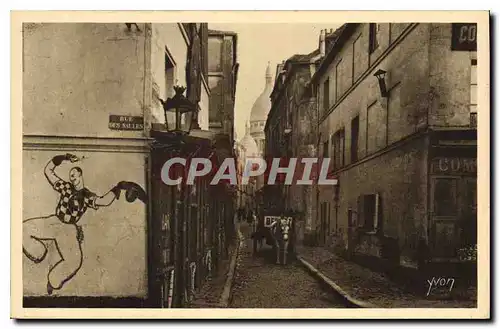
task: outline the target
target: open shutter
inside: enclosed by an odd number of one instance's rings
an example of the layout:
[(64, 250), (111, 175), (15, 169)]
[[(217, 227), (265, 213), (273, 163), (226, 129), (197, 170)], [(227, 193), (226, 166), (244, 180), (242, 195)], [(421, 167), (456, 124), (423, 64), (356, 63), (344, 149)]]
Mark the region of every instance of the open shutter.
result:
[(380, 205), (380, 196), (379, 194), (375, 194), (375, 206), (373, 226), (374, 231), (376, 231), (378, 229), (379, 223)]

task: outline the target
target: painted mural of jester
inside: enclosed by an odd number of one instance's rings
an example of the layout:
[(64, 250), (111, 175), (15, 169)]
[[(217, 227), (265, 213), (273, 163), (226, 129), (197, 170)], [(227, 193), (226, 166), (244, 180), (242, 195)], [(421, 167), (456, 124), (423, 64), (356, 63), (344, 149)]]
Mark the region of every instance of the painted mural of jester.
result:
[(44, 173), (49, 183), (59, 195), (59, 200), (52, 214), (42, 217), (29, 218), (23, 221), (23, 252), (33, 263), (39, 263), (44, 260), (48, 252), (47, 243), (53, 241), (61, 259), (50, 267), (47, 276), (47, 292), (50, 296), (54, 290), (59, 290), (79, 272), (83, 262), (83, 253), (82, 249), (83, 235), (83, 229), (78, 223), (88, 208), (96, 209), (109, 206), (116, 200), (120, 198), (121, 191), (125, 191), (125, 197), (128, 202), (134, 202), (137, 198), (144, 203), (148, 203), (146, 193), (141, 186), (133, 182), (121, 181), (105, 194), (100, 196), (89, 190), (84, 184), (83, 170), (76, 166), (70, 169), (68, 182), (56, 174), (55, 170), (62, 162), (67, 161), (73, 163), (80, 161), (78, 157), (72, 154), (54, 156), (46, 165)]

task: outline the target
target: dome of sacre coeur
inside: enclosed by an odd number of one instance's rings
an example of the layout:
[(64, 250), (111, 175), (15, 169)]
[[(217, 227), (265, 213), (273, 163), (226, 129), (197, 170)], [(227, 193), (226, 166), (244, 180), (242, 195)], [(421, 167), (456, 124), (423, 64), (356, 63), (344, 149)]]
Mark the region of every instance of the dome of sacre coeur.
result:
[(247, 158), (252, 157), (256, 157), (260, 156), (259, 148), (258, 147), (256, 142), (252, 136), (251, 136), (247, 125), (245, 136), (241, 139), (240, 143), (241, 145), (244, 149), (244, 157)]
[(273, 87), (272, 84), (272, 78), (270, 65), (269, 64), (266, 70), (265, 81), (265, 86), (263, 91), (253, 104), (251, 111), (250, 118), (250, 122), (263, 121), (265, 122), (271, 107), (271, 103), (270, 96)]

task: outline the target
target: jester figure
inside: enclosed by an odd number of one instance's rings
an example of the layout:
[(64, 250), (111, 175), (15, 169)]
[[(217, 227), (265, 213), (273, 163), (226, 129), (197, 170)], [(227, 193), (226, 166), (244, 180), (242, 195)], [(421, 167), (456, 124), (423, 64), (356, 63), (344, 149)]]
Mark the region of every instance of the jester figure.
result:
[(125, 197), (128, 202), (134, 202), (137, 198), (146, 204), (147, 198), (145, 191), (134, 182), (121, 181), (108, 192), (101, 196), (90, 191), (84, 184), (83, 170), (79, 167), (73, 167), (69, 172), (68, 182), (56, 174), (55, 170), (62, 162), (67, 161), (73, 163), (80, 160), (73, 154), (57, 155), (47, 163), (44, 172), (46, 179), (52, 187), (59, 195), (59, 200), (52, 214), (42, 217), (29, 218), (23, 221), (23, 254), (34, 263), (40, 263), (45, 259), (48, 252), (47, 244), (52, 241), (55, 245), (60, 258), (58, 262), (51, 266), (47, 274), (47, 292), (50, 296), (54, 290), (59, 290), (78, 273), (82, 265), (83, 259), (82, 245), (83, 239), (83, 229), (78, 223), (88, 208), (96, 209), (109, 206), (116, 200), (120, 198), (121, 191), (125, 191)]

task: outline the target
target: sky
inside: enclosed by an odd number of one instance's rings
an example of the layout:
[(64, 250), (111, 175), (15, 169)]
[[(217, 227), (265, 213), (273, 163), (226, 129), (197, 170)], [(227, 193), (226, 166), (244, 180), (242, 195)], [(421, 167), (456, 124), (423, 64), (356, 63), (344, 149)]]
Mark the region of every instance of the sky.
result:
[(236, 24), (232, 23), (209, 23), (209, 29), (232, 31), (238, 33), (237, 56), (239, 68), (236, 93), (235, 116), (235, 124), (236, 140), (242, 139), (245, 132), (245, 123), (249, 118), (253, 103), (263, 90), (265, 85), (265, 73), (268, 62), (272, 63), (271, 68), (274, 80), (277, 64), (296, 54), (307, 54), (318, 48), (320, 30), (325, 29), (336, 29), (339, 25), (338, 23), (326, 24), (313, 24), (297, 23), (293, 24), (257, 23)]

